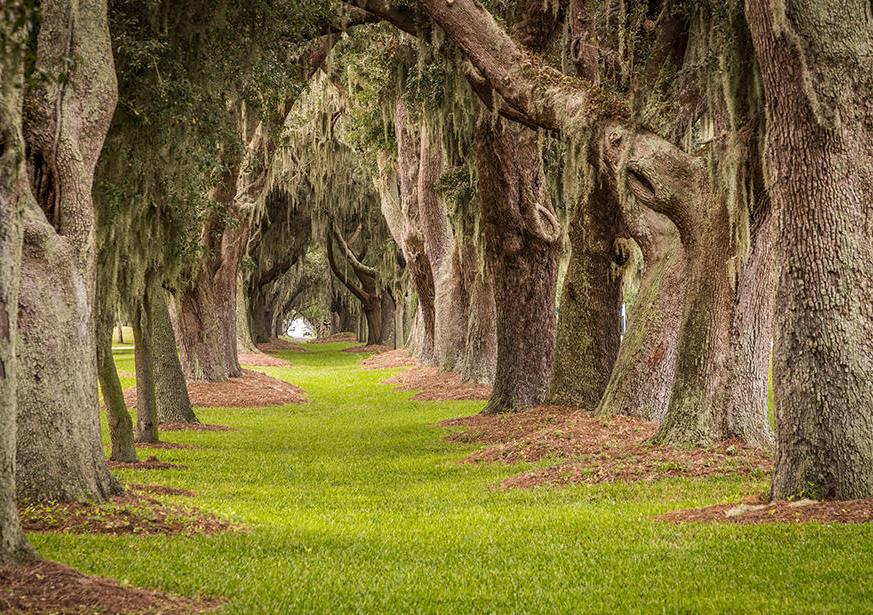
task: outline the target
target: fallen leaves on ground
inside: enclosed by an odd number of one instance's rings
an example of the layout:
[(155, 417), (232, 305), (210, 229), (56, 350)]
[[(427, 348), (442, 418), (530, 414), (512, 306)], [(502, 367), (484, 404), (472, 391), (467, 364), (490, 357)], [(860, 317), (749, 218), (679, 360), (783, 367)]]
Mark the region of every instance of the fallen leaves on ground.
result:
[(80, 614), (102, 613), (106, 614), (141, 613), (168, 615), (178, 615), (214, 611), (220, 607), (221, 601), (213, 599), (197, 600), (172, 595), (161, 592), (122, 585), (108, 578), (85, 575), (73, 569), (54, 562), (41, 561), (33, 564), (0, 567), (0, 612), (44, 614), (51, 613)]
[(657, 428), (657, 423), (624, 416), (596, 416), (576, 408), (561, 406), (542, 406), (514, 414), (480, 415), (441, 422), (446, 427), (466, 427), (465, 431), (451, 434), (448, 439), (464, 442), (482, 442), (491, 445), (465, 458), (468, 463), (491, 462), (513, 463), (538, 461), (548, 458), (564, 460), (559, 464), (522, 473), (505, 480), (502, 485), (509, 488), (578, 483), (599, 483), (625, 481), (652, 481), (670, 477), (696, 477), (732, 474), (764, 474), (772, 470), (772, 460), (766, 452), (735, 442), (721, 442), (705, 448), (681, 448), (646, 444)]
[[(304, 391), (297, 386), (261, 373), (243, 369), (242, 376), (219, 382), (189, 382), (187, 386), (190, 399), (193, 406), (206, 407), (241, 408), (261, 407), (302, 403), (306, 401)], [(124, 391), (125, 402), (128, 407), (136, 407), (136, 387), (132, 387)]]
[(688, 522), (707, 522), (748, 524), (817, 522), (824, 523), (861, 523), (873, 521), (873, 498), (841, 501), (817, 501), (808, 499), (768, 502), (758, 495), (746, 499), (739, 503), (714, 505), (702, 508), (673, 511), (662, 515), (661, 519), (677, 523)]

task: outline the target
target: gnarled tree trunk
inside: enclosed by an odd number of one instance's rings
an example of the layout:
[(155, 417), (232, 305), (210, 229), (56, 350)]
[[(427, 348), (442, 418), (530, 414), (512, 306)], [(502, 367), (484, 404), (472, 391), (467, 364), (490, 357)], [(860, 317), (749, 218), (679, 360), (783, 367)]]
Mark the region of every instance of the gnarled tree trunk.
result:
[(151, 309), (152, 293), (155, 289), (150, 285), (144, 292), (141, 302), (137, 306), (133, 316), (134, 351), (135, 359), (137, 402), (137, 442), (158, 442), (157, 400), (155, 374), (154, 339), (154, 330), (151, 318)]
[(110, 460), (132, 462), (138, 459), (134, 444), (133, 423), (125, 403), (123, 391), (112, 354), (112, 337), (115, 314), (109, 297), (113, 294), (107, 289), (103, 289), (98, 282), (97, 298), (96, 346), (97, 352), (97, 374), (106, 410), (111, 446)]
[(116, 87), (105, 0), (82, 0), (76, 3), (62, 0), (42, 4), (42, 21), (36, 44), (36, 68), (48, 74), (64, 74), (66, 79), (41, 81), (25, 94), (24, 137), (28, 147), (28, 168), (34, 197), (27, 203), (18, 316), (19, 344), (16, 350), (19, 370), (18, 390), (17, 492), (19, 500), (101, 500), (122, 489), (109, 472), (100, 439), (94, 320), (93, 316), (95, 288), (94, 210), (91, 195), (94, 170), (116, 101)]
[(494, 279), (497, 326), (497, 360), (493, 393), (484, 412), (515, 411), (544, 402), (548, 390), (554, 353), (556, 321), (555, 302), (561, 228), (553, 212), (545, 182), (542, 160), (534, 132), (499, 121), (494, 124), (482, 124), (477, 131), (477, 158), (486, 242), (486, 253)]

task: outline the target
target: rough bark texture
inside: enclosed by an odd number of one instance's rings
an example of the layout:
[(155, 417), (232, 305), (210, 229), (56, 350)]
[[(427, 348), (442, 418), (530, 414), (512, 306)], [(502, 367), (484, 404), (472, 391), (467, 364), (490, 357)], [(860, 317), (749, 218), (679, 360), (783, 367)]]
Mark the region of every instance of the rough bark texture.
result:
[(182, 364), (185, 377), (193, 381), (222, 381), (228, 379), (228, 371), (225, 364), (224, 345), (224, 333), (218, 315), (222, 313), (214, 297), (214, 290), (209, 276), (203, 271), (193, 283), (181, 292), (178, 301), (177, 325)]
[(94, 169), (117, 98), (105, 0), (82, 0), (76, 3), (60, 0), (42, 5), (42, 21), (36, 45), (36, 66), (48, 74), (66, 74), (66, 79), (41, 82), (25, 94), (24, 135), (28, 148), (28, 169), (33, 195), (26, 213), (19, 304), (18, 388), (17, 496), (21, 500), (101, 500), (121, 489), (109, 471), (100, 441), (95, 336), (93, 313), (95, 286), (94, 210), (91, 197)]
[[(17, 402), (16, 394), (17, 380), (16, 346), (17, 340), (17, 310), (23, 233), (22, 202), (29, 192), (24, 164), (25, 149), (22, 131), (23, 69), (23, 57), (0, 58), (0, 565), (19, 561), (34, 556), (20, 527), (15, 499), (16, 494), (15, 473)], [(5, 36), (23, 43), (23, 31), (13, 32), (4, 18), (0, 16), (0, 26)]]
[(662, 420), (669, 406), (675, 373), (676, 354), (685, 289), (685, 258), (683, 249), (674, 225), (663, 216), (644, 208), (637, 208), (637, 212), (623, 212), (627, 227), (643, 253), (644, 266), (639, 288), (629, 313), (627, 328), (605, 391), (597, 407), (597, 413), (634, 416), (650, 420)]
[(555, 303), (561, 228), (554, 215), (545, 183), (542, 162), (535, 133), (500, 121), (495, 124), (482, 124), (477, 131), (476, 148), (488, 264), (493, 273), (497, 326), (497, 358), (493, 394), (484, 412), (516, 411), (543, 402), (547, 394), (554, 353), (556, 320)]
[(152, 289), (147, 289), (141, 303), (135, 311), (133, 319), (134, 349), (136, 376), (137, 404), (137, 434), (136, 438), (138, 442), (158, 442), (157, 396), (155, 374), (154, 334), (150, 305)]
[(97, 318), (96, 327), (97, 373), (106, 412), (111, 446), (110, 460), (119, 461), (137, 461), (137, 455), (134, 443), (133, 422), (124, 400), (123, 391), (112, 354), (112, 338), (115, 314), (111, 298), (113, 292), (102, 280), (98, 282), (97, 295)]
[(179, 357), (169, 311), (166, 293), (162, 288), (155, 288), (150, 297), (149, 314), (152, 326), (153, 352), (157, 419), (162, 423), (197, 423), (198, 421), (193, 411)]
[(619, 210), (614, 189), (606, 183), (605, 178), (597, 178), (588, 201), (580, 205), (569, 230), (572, 253), (563, 288), (558, 320), (555, 357), (549, 396), (553, 403), (579, 406), (590, 410), (596, 408), (605, 389), (618, 353), (621, 336), (620, 325), (621, 281), (612, 271), (614, 256), (613, 244), (620, 230)]
[(763, 76), (767, 114), (766, 170), (777, 226), (775, 257), (781, 264), (775, 321), (774, 374), (777, 433), (777, 455), (772, 494), (777, 499), (804, 496), (839, 499), (873, 496), (873, 265), (873, 110), (870, 105), (873, 84), (873, 8), (867, 0), (789, 1), (777, 4), (760, 0), (746, 1), (748, 19)]

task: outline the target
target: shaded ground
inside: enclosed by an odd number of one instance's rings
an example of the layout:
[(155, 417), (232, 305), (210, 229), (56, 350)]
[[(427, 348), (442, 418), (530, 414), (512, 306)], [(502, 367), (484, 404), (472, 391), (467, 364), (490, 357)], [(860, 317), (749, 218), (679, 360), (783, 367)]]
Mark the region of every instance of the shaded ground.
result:
[(465, 461), (469, 463), (488, 462), (514, 463), (539, 461), (548, 458), (566, 460), (556, 465), (526, 472), (502, 481), (503, 487), (528, 487), (577, 483), (601, 483), (641, 481), (652, 481), (670, 477), (697, 477), (733, 474), (745, 475), (764, 474), (772, 470), (772, 459), (763, 451), (748, 447), (739, 442), (723, 442), (704, 449), (687, 449), (645, 444), (657, 428), (657, 423), (621, 416), (595, 416), (577, 409), (557, 406), (543, 406), (513, 415), (480, 415), (445, 421), (441, 425), (468, 427), (467, 431), (449, 435), (450, 440), (466, 442), (484, 442), (492, 445), (468, 456)]
[(688, 522), (705, 522), (746, 524), (819, 522), (824, 523), (860, 523), (873, 521), (873, 499), (868, 499), (841, 501), (816, 501), (807, 499), (791, 502), (782, 501), (768, 502), (758, 496), (749, 498), (738, 504), (724, 504), (695, 509), (673, 511), (662, 516), (661, 519), (677, 523)]
[(121, 535), (128, 534), (143, 535), (208, 534), (237, 529), (235, 525), (227, 521), (193, 508), (166, 504), (139, 492), (129, 491), (123, 495), (114, 497), (101, 505), (82, 502), (60, 503), (40, 503), (27, 506), (20, 510), (22, 526), (28, 531), (45, 532), (61, 532)]
[(367, 358), (361, 362), (361, 366), (370, 369), (385, 369), (419, 365), (415, 357), (411, 357), (405, 349), (387, 351)]
[[(238, 355), (238, 359), (241, 365), (248, 366), (270, 366), (287, 367), (290, 363), (283, 359), (269, 355), (264, 352), (241, 353), (241, 351)], [(288, 349), (280, 349), (284, 350)]]
[(353, 342), (357, 341), (357, 335), (352, 332), (340, 332), (323, 337), (308, 341), (307, 344), (315, 344), (339, 342)]
[(213, 611), (221, 605), (221, 601), (215, 600), (198, 601), (150, 590), (122, 586), (115, 581), (103, 577), (87, 576), (71, 568), (52, 562), (42, 562), (34, 564), (14, 567), (0, 567), (0, 613), (30, 613), (34, 614), (53, 613), (77, 614), (104, 613), (108, 614), (141, 613), (172, 615)]
[(187, 469), (187, 466), (162, 461), (154, 456), (150, 456), (145, 459), (133, 462), (109, 460), (108, 463), (111, 468), (118, 469), (160, 470), (171, 469)]
[[(228, 379), (222, 382), (189, 382), (187, 386), (192, 405), (202, 407), (237, 407), (241, 408), (262, 407), (302, 403), (306, 401), (303, 389), (289, 383), (258, 372), (243, 369), (241, 377)], [(136, 387), (131, 387), (124, 391), (125, 402), (129, 408), (136, 406)]]

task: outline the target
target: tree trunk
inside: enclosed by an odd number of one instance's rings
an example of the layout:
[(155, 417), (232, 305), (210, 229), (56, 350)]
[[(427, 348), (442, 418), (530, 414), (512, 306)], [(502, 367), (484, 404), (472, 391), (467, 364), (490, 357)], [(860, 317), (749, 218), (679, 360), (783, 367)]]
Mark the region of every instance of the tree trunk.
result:
[(198, 423), (192, 407), (178, 353), (165, 291), (157, 286), (150, 296), (150, 316), (152, 329), (154, 369), (157, 417), (160, 423)]
[(118, 334), (118, 343), (120, 344), (124, 344), (123, 333), (123, 327), (122, 322), (119, 321), (117, 324)]
[(220, 307), (215, 300), (211, 281), (205, 273), (201, 273), (192, 285), (182, 291), (179, 298), (177, 322), (183, 371), (187, 381), (224, 381), (229, 377), (225, 362), (224, 345), (224, 331), (221, 326)]
[(464, 344), (464, 352), (457, 370), (463, 379), (483, 383), (492, 383), (495, 375), (497, 356), (497, 329), (495, 299), (493, 281), (488, 267), (480, 267), (477, 261), (466, 269), (469, 302), (466, 337)]
[(662, 237), (663, 243), (643, 249), (645, 262), (640, 286), (629, 314), (627, 328), (605, 391), (597, 407), (597, 413), (638, 417), (648, 420), (661, 421), (669, 408), (675, 373), (677, 345), (684, 297), (685, 258), (682, 247), (674, 230), (673, 237)]
[(247, 286), (240, 275), (238, 280), (237, 289), (236, 317), (237, 335), (237, 352), (256, 352), (257, 348), (251, 328), (251, 302), (246, 289)]
[[(95, 284), (94, 209), (91, 197), (94, 169), (116, 102), (116, 86), (105, 0), (85, 0), (75, 3), (60, 0), (42, 4), (42, 20), (36, 43), (36, 69), (50, 75), (65, 74), (64, 81), (41, 80), (26, 92), (24, 134), (28, 149), (28, 169), (34, 198), (27, 199), (19, 301), (18, 389), (17, 492), (20, 501), (53, 500), (57, 501), (86, 500), (101, 501), (122, 489), (109, 472), (100, 439), (95, 333), (93, 317)], [(71, 68), (69, 57), (77, 58)]]
[(110, 459), (116, 461), (134, 461), (138, 459), (134, 444), (133, 423), (125, 403), (122, 388), (112, 354), (112, 336), (115, 313), (112, 308), (111, 297), (114, 293), (98, 282), (97, 297), (96, 341), (97, 355), (97, 373), (106, 411), (111, 445)]
[(145, 292), (140, 305), (138, 305), (133, 318), (134, 349), (135, 359), (137, 399), (137, 442), (158, 442), (158, 425), (154, 346), (154, 330), (150, 315), (152, 310), (150, 308), (152, 288), (148, 288)]
[(552, 403), (578, 406), (590, 410), (596, 408), (607, 385), (618, 353), (620, 338), (621, 281), (611, 272), (614, 256), (613, 244), (619, 233), (619, 218), (616, 194), (603, 178), (597, 177), (590, 199), (580, 205), (569, 230), (572, 253), (564, 284), (558, 318), (555, 356), (549, 398)]
[(21, 529), (15, 500), (16, 492), (15, 477), (16, 473), (17, 401), (16, 397), (17, 379), (16, 349), (17, 341), (17, 313), (23, 232), (22, 201), (29, 193), (24, 163), (25, 149), (22, 132), (23, 50), (26, 33), (23, 28), (12, 31), (9, 24), (0, 16), (0, 29), (4, 41), (21, 45), (21, 52), (0, 59), (0, 141), (3, 145), (0, 149), (0, 565), (19, 562), (34, 556)]
[(545, 183), (542, 161), (534, 132), (499, 121), (495, 125), (483, 124), (477, 130), (477, 159), (487, 254), (494, 281), (497, 322), (497, 360), (493, 393), (484, 412), (514, 411), (542, 403), (547, 395), (554, 353), (556, 323), (555, 300), (561, 228), (554, 215)]
[(774, 499), (805, 497), (843, 499), (873, 496), (873, 265), (873, 108), (873, 21), (870, 4), (867, 0), (789, 0), (779, 5), (779, 13), (769, 1), (747, 0), (747, 15), (762, 72), (767, 114), (766, 168), (777, 228), (775, 258), (782, 266), (777, 291), (773, 369), (776, 410), (777, 457), (772, 492)]

